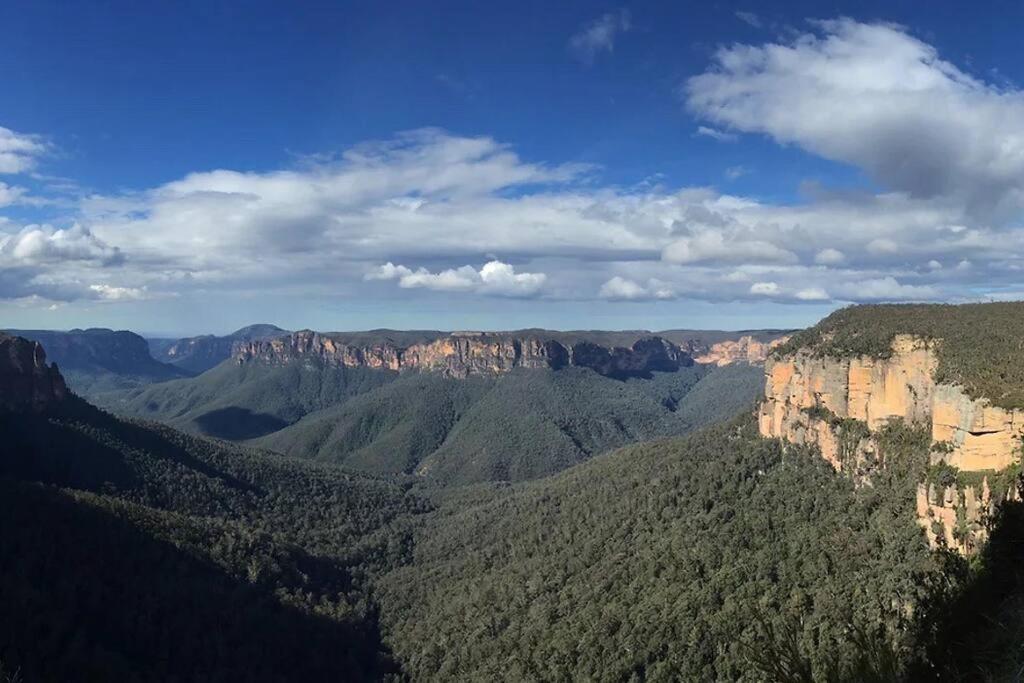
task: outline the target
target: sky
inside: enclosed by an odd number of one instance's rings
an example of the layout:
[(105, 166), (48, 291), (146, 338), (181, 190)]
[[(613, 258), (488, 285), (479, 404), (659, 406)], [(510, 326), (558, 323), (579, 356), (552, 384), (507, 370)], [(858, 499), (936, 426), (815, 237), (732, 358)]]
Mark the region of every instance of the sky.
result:
[(1018, 36), (1024, 9), (1020, 3), (900, 2), (687, 3), (519, 2), (98, 2), (7, 1), (0, 6), (0, 327), (65, 329), (98, 325), (163, 336), (225, 332), (256, 322), (315, 329), (624, 329), (801, 327), (851, 303), (1024, 299), (1024, 68)]

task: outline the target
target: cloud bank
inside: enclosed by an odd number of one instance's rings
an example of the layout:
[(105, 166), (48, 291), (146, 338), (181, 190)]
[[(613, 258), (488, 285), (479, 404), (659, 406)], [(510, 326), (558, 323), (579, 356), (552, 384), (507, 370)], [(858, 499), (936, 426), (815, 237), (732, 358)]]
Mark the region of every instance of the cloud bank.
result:
[[(706, 135), (725, 141), (756, 134), (865, 171), (881, 189), (837, 192), (809, 184), (806, 201), (783, 204), (725, 192), (712, 187), (601, 186), (599, 168), (522, 159), (511, 146), (487, 136), (465, 137), (434, 128), (363, 144), (286, 169), (259, 172), (224, 169), (195, 173), (144, 191), (81, 198), (58, 227), (0, 219), (0, 299), (36, 297), (44, 301), (125, 301), (199, 291), (314, 291), (342, 296), (497, 296), (565, 300), (829, 303), (1000, 298), (1018, 290), (1024, 266), (1024, 93), (982, 81), (940, 58), (935, 49), (898, 26), (839, 20), (814, 23), (809, 31), (788, 41), (722, 47), (705, 70), (683, 84), (684, 103)], [(0, 129), (0, 171), (25, 174), (46, 151), (41, 138)], [(580, 33), (592, 53), (609, 49), (629, 18), (612, 14), (613, 29), (602, 30), (606, 16)], [(0, 185), (0, 203), (25, 200), (25, 192)]]

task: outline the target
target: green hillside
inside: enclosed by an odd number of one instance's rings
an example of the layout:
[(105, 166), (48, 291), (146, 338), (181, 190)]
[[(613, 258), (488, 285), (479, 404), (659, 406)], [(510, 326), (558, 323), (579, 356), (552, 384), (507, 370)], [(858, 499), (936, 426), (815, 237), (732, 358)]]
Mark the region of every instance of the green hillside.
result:
[(394, 666), (379, 636), (367, 582), (369, 573), (400, 565), (408, 558), (408, 521), (428, 508), (399, 486), (188, 436), (162, 426), (121, 421), (74, 400), (48, 415), (0, 415), (0, 532), (6, 552), (0, 555), (0, 662), (9, 670), (20, 670), (27, 680), (313, 680), (378, 677)]
[(652, 379), (615, 380), (578, 367), (555, 371), (519, 370), (498, 378), (453, 379), (430, 373), (406, 373), (395, 381), (339, 405), (316, 412), (291, 425), (253, 442), (281, 453), (342, 464), (353, 469), (377, 473), (422, 474), (435, 485), (497, 480), (521, 481), (553, 473), (605, 451), (640, 440), (686, 433), (696, 427), (728, 418), (752, 404), (763, 383), (762, 369), (743, 366), (721, 368), (694, 365), (672, 373), (654, 373)]
[(431, 373), (408, 373), (389, 383), (338, 405), (312, 413), (296, 423), (266, 436), (254, 443), (287, 455), (336, 463), (358, 470), (381, 473), (412, 473), (421, 460), (439, 447), (468, 408), (494, 387), (495, 380), (487, 378), (454, 379)]
[(238, 365), (227, 361), (198, 377), (164, 383), (126, 392), (116, 392), (96, 397), (98, 404), (115, 412), (158, 420), (177, 427), (202, 434), (232, 440), (255, 438), (279, 429), (316, 410), (341, 403), (350, 398), (392, 381), (398, 375), (388, 371), (354, 368), (333, 367), (318, 363), (273, 366), (255, 363)]
[[(414, 563), (389, 574), (380, 584), (385, 634), (414, 680), (766, 680), (756, 652), (809, 668), (815, 680), (858, 680), (870, 670), (896, 676), (913, 657), (920, 636), (905, 617), (910, 606), (927, 597), (940, 582), (939, 565), (931, 556), (913, 519), (913, 476), (895, 471), (872, 487), (858, 490), (812, 452), (784, 453), (779, 442), (760, 440), (749, 419), (713, 428), (682, 439), (627, 447), (546, 479), (504, 489), (484, 488), (446, 498), (440, 510), (430, 515), (416, 535)], [(886, 665), (866, 661), (878, 653), (890, 653)]]

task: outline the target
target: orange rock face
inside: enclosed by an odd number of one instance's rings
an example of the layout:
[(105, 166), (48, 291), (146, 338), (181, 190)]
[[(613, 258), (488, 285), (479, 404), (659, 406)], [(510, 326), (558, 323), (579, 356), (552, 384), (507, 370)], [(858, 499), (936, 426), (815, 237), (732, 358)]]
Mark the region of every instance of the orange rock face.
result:
[(760, 342), (747, 334), (734, 341), (724, 341), (713, 344), (706, 352), (694, 357), (695, 362), (706, 364), (712, 364), (722, 366), (743, 362), (754, 364), (761, 364), (765, 362), (771, 349), (786, 342), (790, 337), (785, 337), (768, 342)]
[[(765, 399), (758, 412), (759, 431), (763, 436), (783, 438), (793, 443), (819, 445), (822, 455), (839, 469), (858, 464), (841, 458), (841, 435), (837, 433), (844, 418), (854, 418), (874, 432), (894, 418), (930, 427), (933, 441), (944, 445), (932, 452), (933, 463), (942, 461), (968, 472), (1000, 471), (1019, 461), (1020, 444), (1024, 431), (1024, 412), (996, 408), (983, 399), (971, 399), (957, 386), (936, 384), (933, 378), (937, 363), (935, 344), (908, 336), (896, 336), (889, 359), (858, 357), (843, 359), (817, 357), (804, 350), (783, 358), (769, 359), (766, 364)], [(918, 491), (918, 517), (933, 543), (941, 542), (968, 553), (983, 539), (979, 522), (987, 513), (990, 499), (986, 481), (984, 492), (967, 487), (949, 500), (926, 491)], [(865, 438), (856, 446), (862, 455), (871, 453), (874, 446), (870, 438)], [(957, 522), (957, 510), (962, 508), (966, 516)], [(932, 527), (933, 522), (942, 526), (938, 533)], [(957, 537), (953, 532), (955, 523), (960, 525)]]
[(640, 339), (629, 348), (608, 348), (584, 341), (567, 346), (556, 341), (535, 336), (514, 337), (502, 334), (474, 333), (456, 333), (433, 340), (402, 347), (386, 341), (372, 344), (347, 344), (329, 336), (310, 331), (302, 331), (277, 339), (239, 343), (234, 349), (233, 358), (238, 364), (256, 361), (272, 364), (315, 361), (335, 366), (372, 368), (396, 371), (417, 370), (436, 372), (453, 377), (463, 378), (476, 375), (499, 375), (517, 368), (559, 368), (570, 365), (591, 368), (600, 374), (616, 377), (643, 376), (655, 371), (672, 371), (693, 363), (690, 356), (674, 345), (657, 337)]

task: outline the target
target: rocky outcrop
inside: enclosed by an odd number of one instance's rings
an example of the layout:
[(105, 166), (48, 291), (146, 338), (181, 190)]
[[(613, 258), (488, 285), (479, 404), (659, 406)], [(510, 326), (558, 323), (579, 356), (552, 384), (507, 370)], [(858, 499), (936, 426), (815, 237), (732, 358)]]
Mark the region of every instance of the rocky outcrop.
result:
[(928, 428), (934, 445), (930, 456), (932, 466), (943, 464), (964, 473), (978, 473), (976, 483), (959, 486), (923, 483), (918, 493), (919, 518), (933, 543), (942, 542), (968, 553), (983, 539), (979, 531), (993, 503), (1008, 495), (1007, 490), (991, 491), (985, 474), (997, 475), (1019, 465), (1021, 440), (1024, 435), (1024, 411), (996, 408), (984, 399), (971, 399), (960, 387), (934, 382), (937, 343), (903, 335), (895, 337), (889, 358), (860, 357), (838, 358), (817, 355), (806, 349), (780, 358), (769, 358), (766, 364), (765, 399), (758, 410), (759, 430), (763, 436), (784, 438), (792, 443), (817, 445), (824, 457), (839, 470), (861, 472), (874, 461), (876, 445), (871, 435), (895, 418)]
[(40, 413), (65, 400), (68, 395), (68, 391), (56, 364), (50, 365), (46, 364), (46, 355), (41, 344), (21, 338), (0, 333), (0, 411)]
[(272, 325), (258, 324), (245, 327), (225, 336), (205, 335), (180, 339), (158, 349), (151, 345), (155, 358), (194, 373), (201, 373), (217, 365), (231, 357), (236, 344), (243, 342), (268, 340), (287, 335), (287, 331)]
[(517, 368), (541, 368), (558, 369), (568, 366), (588, 367), (605, 376), (620, 378), (649, 375), (655, 371), (672, 371), (693, 362), (690, 356), (671, 343), (656, 337), (641, 339), (628, 348), (602, 346), (586, 341), (567, 344), (537, 336), (512, 336), (507, 334), (471, 332), (450, 334), (436, 339), (402, 346), (389, 340), (364, 343), (350, 343), (331, 335), (305, 330), (281, 338), (236, 344), (233, 356), (236, 363), (260, 362), (274, 364), (315, 361), (334, 366), (359, 367), (397, 371), (414, 370), (438, 372), (448, 376), (462, 378), (478, 375), (499, 375)]
[(756, 339), (750, 335), (745, 335), (736, 340), (729, 340), (716, 343), (695, 356), (694, 360), (698, 363), (724, 366), (739, 363), (746, 363), (754, 365), (764, 364), (770, 351), (789, 340), (788, 336), (765, 342)]

